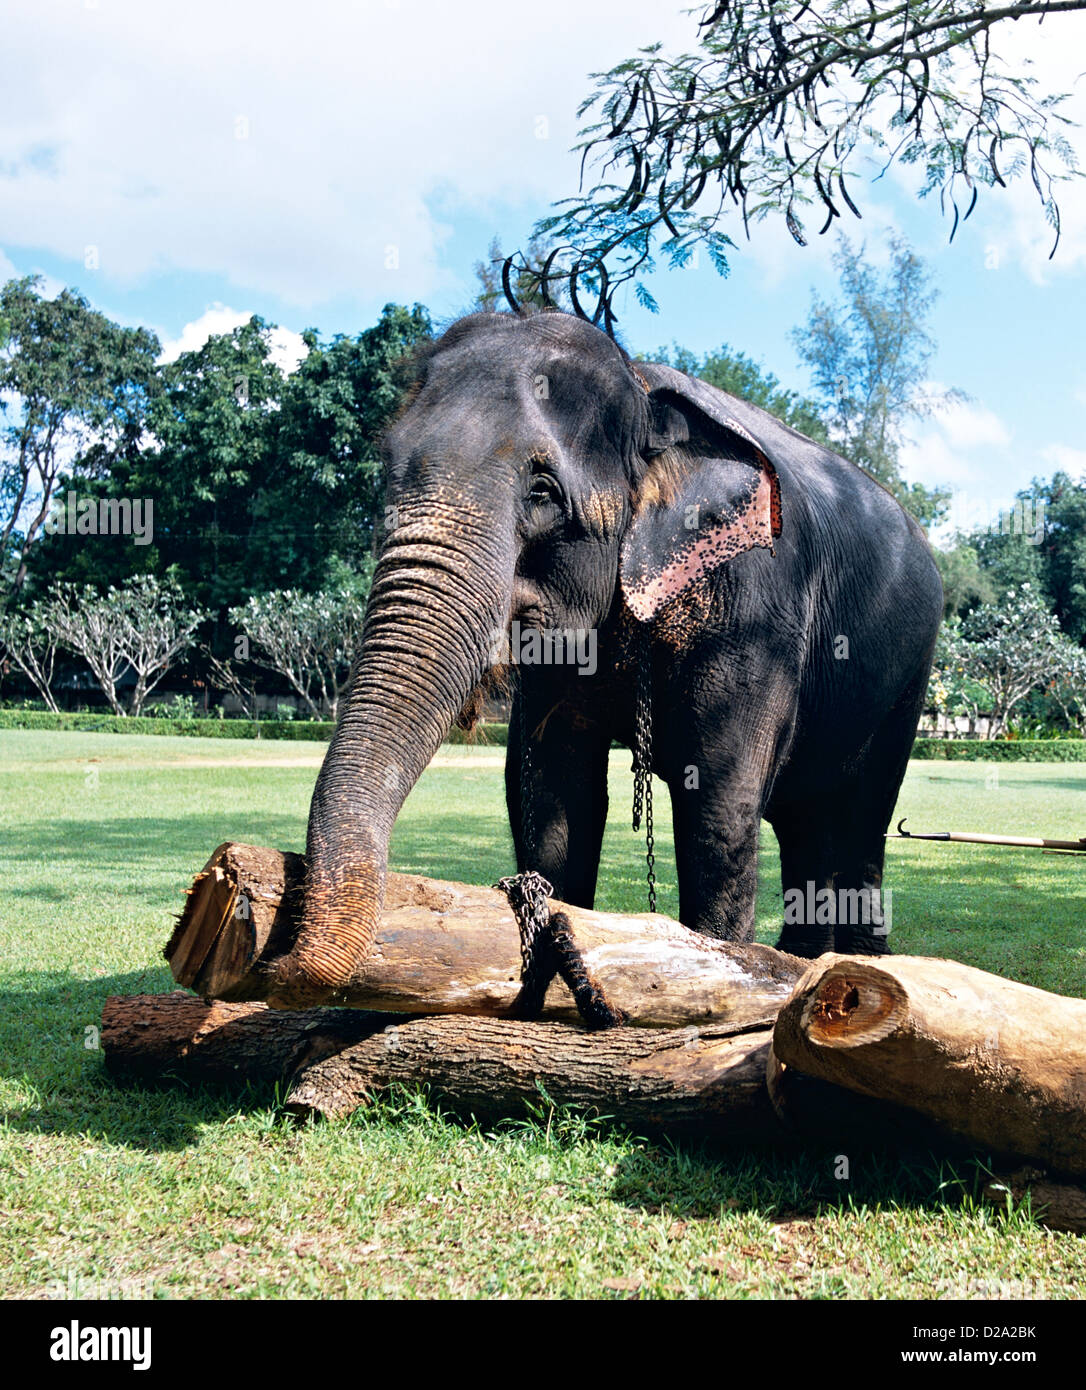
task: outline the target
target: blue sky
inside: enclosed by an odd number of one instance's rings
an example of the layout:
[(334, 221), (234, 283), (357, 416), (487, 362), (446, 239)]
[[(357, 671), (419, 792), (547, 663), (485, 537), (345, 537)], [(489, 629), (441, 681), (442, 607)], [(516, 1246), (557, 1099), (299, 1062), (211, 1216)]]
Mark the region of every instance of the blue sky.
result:
[[(353, 333), (373, 322), (383, 303), (421, 301), (442, 321), (467, 308), (476, 288), (471, 268), (496, 233), (511, 250), (555, 200), (576, 190), (576, 106), (589, 90), (588, 76), (657, 39), (673, 52), (691, 48), (697, 20), (661, 0), (549, 0), (545, 7), (510, 6), (506, 0), (364, 0), (360, 3), (133, 3), (129, 0), (10, 0), (5, 7), (5, 82), (0, 97), (0, 275), (42, 272), (51, 284), (74, 284), (110, 316), (154, 328), (172, 353), (255, 312), (283, 326), (284, 353), (300, 329)], [(1086, 363), (1082, 351), (1086, 280), (1086, 184), (1068, 185), (1061, 198), (1066, 234), (1055, 261), (1046, 261), (1051, 238), (1028, 183), (985, 196), (951, 247), (936, 202), (919, 203), (911, 175), (900, 169), (862, 191), (863, 221), (846, 229), (880, 255), (888, 228), (900, 229), (929, 262), (942, 295), (931, 323), (939, 344), (932, 381), (967, 391), (970, 403), (915, 427), (905, 466), (911, 479), (952, 485), (962, 520), (1002, 504), (1034, 474), (1086, 474)], [(726, 341), (763, 361), (793, 388), (808, 385), (787, 335), (806, 316), (811, 289), (833, 295), (829, 237), (801, 250), (775, 221), (739, 245), (726, 280), (707, 267), (654, 277), (658, 317), (628, 304), (620, 325), (627, 346), (642, 351), (676, 340), (700, 353)], [(1086, 126), (1086, 79), (1076, 70), (1075, 53), (1086, 51), (1086, 15), (1015, 24), (1004, 41), (1032, 60), (1042, 87), (1074, 91), (1070, 113)], [(1076, 130), (1071, 141), (1086, 151), (1086, 130)]]

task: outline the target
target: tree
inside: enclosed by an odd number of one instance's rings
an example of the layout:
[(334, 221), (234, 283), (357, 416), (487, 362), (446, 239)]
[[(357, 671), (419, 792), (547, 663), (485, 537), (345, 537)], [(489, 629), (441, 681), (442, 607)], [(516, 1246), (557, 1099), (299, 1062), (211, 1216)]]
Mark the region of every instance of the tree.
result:
[(413, 352), (433, 334), (426, 307), (387, 304), (377, 324), (352, 338), (339, 335), (324, 344), (312, 330), (303, 335), (309, 354), (287, 382), (278, 419), (275, 446), (281, 484), (280, 505), (301, 533), (294, 546), (305, 542), (313, 549), (294, 569), (289, 587), (315, 590), (333, 584), (336, 561), (360, 574), (380, 542), (384, 479), (380, 438), (402, 400), (407, 378), (406, 367)]
[(1046, 689), (1046, 693), (1061, 711), (1068, 727), (1082, 737), (1086, 732), (1086, 650), (1068, 642), (1057, 672)]
[[(510, 263), (508, 277), (509, 289), (517, 305), (523, 309), (552, 307), (566, 309), (572, 308), (568, 287), (536, 273), (534, 267), (544, 267), (555, 247), (544, 238), (535, 233), (529, 239), (519, 268)], [(491, 241), (486, 261), (476, 261), (474, 269), (480, 288), (474, 307), (483, 311), (507, 308), (508, 302), (503, 276), (506, 264), (512, 260), (502, 252), (499, 239), (496, 235)]]
[(726, 345), (700, 359), (689, 350), (673, 344), (672, 349), (659, 348), (650, 360), (662, 362), (764, 409), (803, 434), (824, 444), (830, 444), (829, 434), (816, 403), (782, 386), (778, 378), (746, 354)]
[(982, 709), (990, 716), (988, 738), (994, 738), (1003, 733), (1013, 712), (1031, 691), (1047, 687), (1076, 664), (1078, 648), (1060, 631), (1059, 624), (1039, 594), (1028, 584), (1007, 592), (998, 603), (982, 605), (957, 623), (946, 624), (940, 637), (935, 678), (955, 697), (967, 705), (972, 724)]
[[(1010, 68), (994, 49), (997, 34), (1012, 42), (1008, 21), (1082, 9), (1086, 0), (1026, 0), (1005, 4), (968, 0), (908, 0), (879, 8), (868, 0), (826, 0), (817, 6), (770, 0), (723, 0), (704, 9), (695, 52), (668, 58), (657, 43), (596, 77), (596, 89), (580, 108), (594, 117), (582, 131), (582, 190), (537, 224), (536, 232), (570, 249), (553, 273), (596, 276), (596, 317), (610, 332), (613, 322), (612, 299), (617, 286), (633, 280), (641, 303), (656, 307), (637, 277), (652, 269), (658, 249), (672, 266), (684, 266), (700, 242), (721, 274), (734, 241), (720, 227), (731, 211), (745, 228), (772, 213), (780, 214), (797, 243), (806, 244), (805, 209), (815, 210), (824, 233), (846, 210), (858, 217), (856, 176), (869, 155), (883, 170), (896, 159), (924, 170), (923, 196), (936, 192), (955, 229), (972, 213), (981, 192), (1029, 176), (1058, 241), (1059, 215), (1053, 187), (1074, 170), (1074, 154), (1063, 135), (1065, 94), (1041, 92), (1028, 70)], [(597, 180), (584, 191), (585, 168), (594, 169)]]
[(52, 689), (57, 652), (60, 646), (59, 634), (49, 619), (48, 609), (37, 603), (26, 613), (0, 615), (0, 652), (13, 662), (38, 692), (49, 710), (56, 712), (58, 708)]
[(58, 579), (103, 588), (124, 584), (136, 572), (172, 573), (192, 599), (217, 611), (243, 603), (250, 594), (287, 587), (313, 593), (333, 583), (337, 564), (361, 572), (379, 540), (383, 485), (380, 436), (399, 405), (405, 385), (405, 358), (432, 333), (426, 309), (387, 305), (377, 324), (353, 338), (338, 336), (324, 343), (312, 329), (302, 335), (309, 352), (295, 371), (285, 378), (272, 357), (271, 326), (258, 317), (159, 368), (158, 389), (141, 448), (113, 457), (109, 468), (96, 475), (77, 474), (78, 490), (91, 498), (106, 493), (153, 500), (155, 526), (150, 545), (90, 544), (84, 536), (46, 536), (34, 574), (41, 583)]
[(296, 557), (291, 535), (303, 529), (298, 511), (283, 509), (275, 495), (275, 444), (285, 378), (271, 356), (269, 326), (257, 316), (229, 333), (212, 336), (199, 348), (162, 367), (162, 389), (150, 418), (154, 444), (142, 454), (129, 486), (157, 498), (159, 518), (151, 558), (158, 572), (172, 572), (190, 597), (217, 610), (257, 587), (267, 587), (288, 577)]
[(141, 715), (147, 697), (183, 652), (194, 644), (194, 632), (204, 620), (204, 612), (187, 606), (181, 589), (174, 581), (161, 582), (151, 575), (141, 575), (122, 588), (111, 587), (104, 595), (89, 586), (80, 589), (70, 584), (59, 584), (43, 606), (43, 618), (56, 632), (61, 644), (83, 658), (93, 672), (115, 715), (126, 714), (117, 687), (122, 676), (130, 669), (136, 678), (128, 713)]
[(927, 707), (948, 718), (967, 717), (969, 736), (975, 735), (978, 718), (992, 706), (992, 694), (988, 687), (973, 674), (970, 663), (972, 655), (969, 644), (962, 632), (960, 620), (952, 619), (943, 623), (938, 636), (928, 690)]
[(285, 678), (308, 707), (313, 718), (324, 718), (326, 709), (334, 719), (338, 711), (338, 702), (348, 685), (351, 666), (360, 651), (365, 605), (364, 585), (360, 582), (351, 587), (310, 595), (292, 591), (278, 591), (250, 597), (246, 605), (230, 609), (230, 617), (249, 644), (241, 649), (253, 662)]
[(0, 408), (7, 420), (0, 434), (0, 565), (5, 601), (10, 604), (23, 588), (33, 550), (39, 544), (61, 478), (86, 459), (91, 471), (103, 469), (108, 460), (133, 447), (143, 429), (153, 386), (158, 340), (146, 330), (122, 328), (91, 309), (86, 298), (67, 288), (51, 300), (39, 294), (40, 276), (10, 281), (0, 290), (0, 314), (7, 331), (0, 353)]
[(981, 571), (990, 577), (998, 591), (1028, 582), (1045, 595), (1064, 632), (1081, 645), (1086, 644), (1086, 481), (1075, 482), (1065, 472), (1057, 472), (1051, 480), (1033, 479), (1030, 485), (1017, 493), (1014, 504), (973, 532), (968, 541), (976, 551)]
[(277, 539), (289, 515), (276, 502), (269, 487), (274, 471), (274, 441), (284, 376), (271, 358), (268, 326), (256, 317), (230, 333), (212, 336), (198, 349), (158, 366), (146, 426), (136, 448), (113, 454), (107, 466), (75, 467), (71, 484), (81, 497), (124, 496), (151, 504), (154, 525), (145, 545), (126, 545), (69, 534), (49, 535), (42, 543), (32, 572), (38, 584), (61, 581), (102, 590), (124, 586), (139, 573), (171, 574), (193, 601), (216, 608), (241, 599), (255, 585), (270, 586), (288, 577), (292, 555)]
[(864, 259), (864, 252), (841, 237), (833, 259), (841, 282), (842, 301), (831, 305), (814, 293), (806, 327), (793, 329), (792, 342), (808, 368), (836, 448), (886, 486), (922, 521), (930, 523), (939, 513), (950, 494), (904, 483), (899, 473), (899, 459), (908, 420), (930, 416), (938, 405), (966, 399), (959, 390), (934, 394), (925, 390), (926, 371), (936, 346), (924, 323), (937, 297), (927, 268), (899, 235), (889, 235), (890, 265), (883, 276)]
[[(257, 719), (257, 688), (251, 673), (251, 663), (237, 658), (226, 657), (220, 658), (209, 645), (205, 644), (200, 647), (200, 654), (207, 673), (210, 685), (233, 696), (238, 702), (245, 717), (249, 719)], [(243, 637), (239, 639), (243, 650), (247, 644), (247, 639)]]
[(955, 545), (947, 550), (935, 549), (933, 553), (944, 586), (944, 618), (959, 617), (971, 608), (993, 602), (998, 589), (989, 572), (981, 568), (976, 548), (960, 537)]

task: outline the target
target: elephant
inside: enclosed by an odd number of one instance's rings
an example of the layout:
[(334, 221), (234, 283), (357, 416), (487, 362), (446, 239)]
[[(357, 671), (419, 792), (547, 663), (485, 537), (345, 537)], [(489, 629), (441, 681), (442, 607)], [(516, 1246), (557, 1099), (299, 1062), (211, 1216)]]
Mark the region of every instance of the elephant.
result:
[[(272, 1002), (292, 1007), (333, 998), (370, 952), (382, 903), (390, 832), (403, 801), (458, 717), (470, 711), (495, 668), (495, 633), (590, 633), (595, 659), (519, 662), (505, 769), (517, 867), (539, 870), (566, 903), (593, 906), (607, 806), (607, 767), (613, 740), (634, 747), (639, 708), (652, 708), (651, 769), (671, 791), (680, 920), (690, 928), (733, 943), (753, 940), (759, 825), (768, 819), (779, 843), (784, 900), (881, 891), (885, 836), (922, 709), (943, 601), (941, 580), (923, 531), (890, 493), (863, 470), (757, 408), (668, 366), (634, 361), (612, 337), (581, 317), (550, 309), (527, 314), (489, 311), (462, 317), (420, 352), (408, 396), (385, 439), (389, 528), (378, 554), (358, 660), (312, 797), (307, 836), (307, 878), (298, 939), (273, 965)], [(779, 948), (807, 958), (832, 950), (880, 955), (889, 948), (877, 909), (870, 920), (834, 922), (826, 912), (786, 913)]]

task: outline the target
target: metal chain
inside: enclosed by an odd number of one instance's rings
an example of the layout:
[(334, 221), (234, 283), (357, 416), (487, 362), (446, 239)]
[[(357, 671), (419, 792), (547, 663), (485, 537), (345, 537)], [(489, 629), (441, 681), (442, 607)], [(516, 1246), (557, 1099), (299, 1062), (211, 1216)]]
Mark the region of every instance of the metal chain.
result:
[[(633, 830), (639, 831), (644, 820), (646, 843), (646, 879), (649, 912), (657, 913), (653, 796), (651, 767), (653, 731), (651, 641), (651, 628), (645, 625), (638, 630), (636, 670), (637, 675), (634, 758)], [(507, 893), (521, 927), (522, 959), (526, 969), (531, 960), (537, 935), (550, 919), (545, 899), (554, 891), (542, 876), (527, 869), (515, 879), (503, 879), (497, 886)], [(519, 693), (520, 800), (521, 834), (525, 866), (529, 863), (535, 847), (535, 823), (531, 748), (523, 684)], [(516, 903), (506, 884), (516, 885)]]
[(522, 977), (527, 980), (533, 972), (537, 942), (549, 925), (551, 916), (548, 901), (553, 893), (553, 886), (537, 871), (526, 871), (517, 875), (503, 878), (493, 885), (506, 895), (518, 924), (521, 940)]
[(553, 893), (553, 887), (542, 875), (528, 867), (534, 854), (535, 838), (534, 799), (530, 785), (532, 781), (531, 754), (523, 687), (521, 685), (518, 713), (520, 761), (520, 796), (522, 859), (525, 868), (516, 875), (503, 878), (493, 886), (506, 894), (518, 925), (522, 968), (522, 995), (517, 1010), (532, 1016), (540, 1009), (549, 978), (540, 950), (549, 928), (551, 916), (548, 900)]
[(647, 880), (649, 910), (653, 913), (657, 912), (654, 840), (652, 773), (652, 692), (651, 629), (646, 626), (638, 630), (637, 677), (634, 752), (633, 830), (640, 830), (643, 816), (646, 832), (646, 850)]
[[(552, 914), (548, 902), (555, 889), (539, 872), (526, 868), (521, 873), (500, 880), (492, 886), (506, 894), (519, 929), (522, 977), (520, 993), (513, 1007), (513, 1016), (527, 1020), (539, 1018), (550, 982), (557, 973), (570, 990), (588, 1029), (610, 1028), (627, 1021), (624, 1012), (611, 1004), (590, 972), (576, 944), (568, 916), (561, 912)], [(535, 823), (533, 798), (531, 794), (532, 762), (524, 693), (521, 686), (519, 703), (520, 781), (522, 862), (527, 865), (535, 851)]]
[(521, 837), (524, 850), (524, 861), (527, 866), (533, 852), (535, 837), (534, 799), (530, 792), (530, 784), (532, 780), (532, 761), (528, 728), (528, 721), (523, 683), (521, 682), (519, 690), (519, 724)]

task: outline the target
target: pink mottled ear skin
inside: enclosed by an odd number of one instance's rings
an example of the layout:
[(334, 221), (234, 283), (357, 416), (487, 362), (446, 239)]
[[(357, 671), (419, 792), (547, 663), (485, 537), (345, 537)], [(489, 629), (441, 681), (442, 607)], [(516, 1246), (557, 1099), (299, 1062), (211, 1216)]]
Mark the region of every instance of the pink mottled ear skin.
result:
[(781, 531), (781, 514), (779, 484), (772, 466), (766, 462), (757, 475), (757, 483), (746, 498), (724, 520), (697, 530), (684, 544), (681, 538), (654, 566), (638, 568), (633, 562), (629, 546), (623, 548), (622, 590), (628, 607), (637, 619), (643, 622), (650, 622), (662, 607), (694, 583), (734, 557), (756, 547), (773, 549), (773, 540)]

